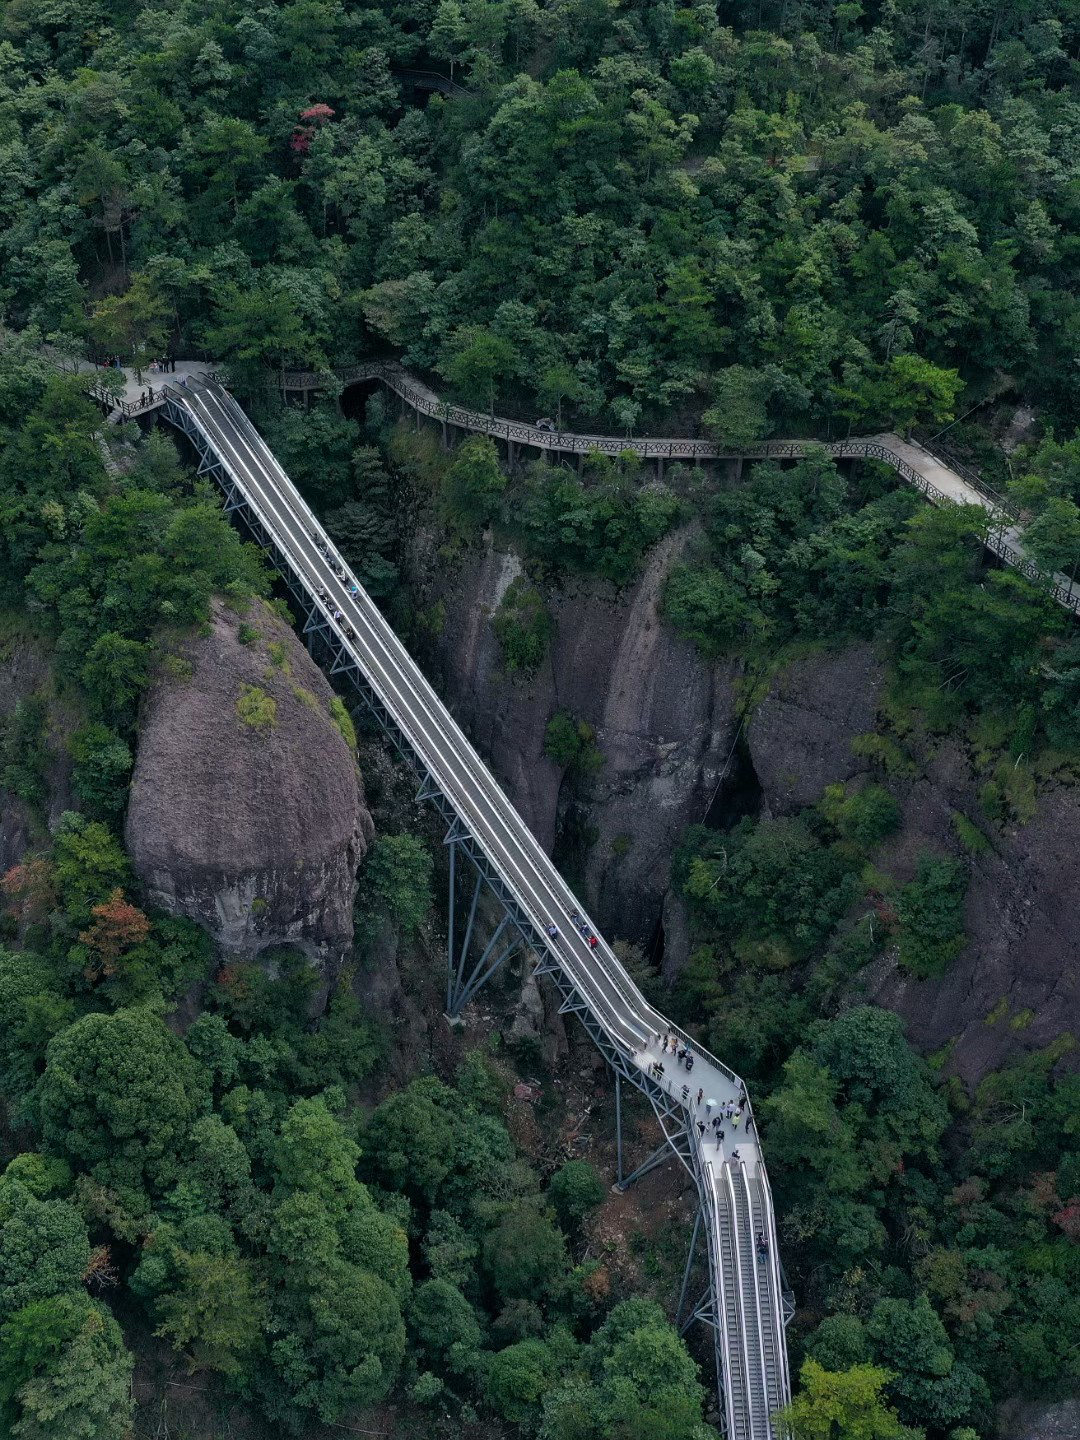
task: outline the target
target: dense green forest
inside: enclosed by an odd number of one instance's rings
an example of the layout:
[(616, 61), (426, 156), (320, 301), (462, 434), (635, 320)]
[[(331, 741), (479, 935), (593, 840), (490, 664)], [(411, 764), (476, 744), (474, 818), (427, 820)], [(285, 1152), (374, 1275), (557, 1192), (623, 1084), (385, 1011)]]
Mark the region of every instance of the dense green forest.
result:
[[(1061, 610), (1017, 576), (986, 568), (982, 511), (930, 511), (872, 464), (849, 476), (823, 458), (761, 466), (726, 488), (679, 469), (658, 489), (630, 461), (590, 457), (583, 476), (532, 464), (507, 477), (489, 441), (468, 441), (451, 459), (396, 429), (377, 400), (362, 431), (329, 404), (291, 411), (266, 394), (273, 372), (391, 353), (464, 402), (618, 432), (699, 430), (727, 442), (958, 422), (951, 437), (1028, 516), (1031, 552), (1049, 569), (1069, 565), (1080, 547), (1077, 248), (1080, 211), (1080, 11), (1048, 0), (789, 0), (691, 5), (538, 0), (274, 0), (6, 0), (0, 27), (0, 650), (29, 635), (47, 650), (69, 721), (74, 809), (48, 832), (44, 702), (22, 702), (0, 729), (0, 782), (38, 822), (31, 852), (4, 877), (0, 966), (0, 1430), (20, 1440), (121, 1440), (135, 1431), (129, 1377), (153, 1337), (274, 1435), (324, 1434), (389, 1399), (404, 1435), (537, 1435), (542, 1440), (705, 1440), (709, 1379), (653, 1301), (616, 1292), (588, 1237), (605, 1187), (579, 1160), (542, 1175), (506, 1128), (507, 1056), (473, 1052), (458, 1067), (361, 1104), (396, 1037), (360, 1011), (345, 975), (317, 1026), (307, 1024), (313, 973), (296, 956), (221, 966), (194, 924), (144, 912), (120, 838), (143, 693), (218, 593), (241, 615), (272, 579), (160, 432), (140, 437), (121, 475), (106, 465), (84, 379), (56, 373), (45, 352), (204, 355), (221, 363), (365, 583), (413, 642), (438, 627), (405, 584), (401, 536), (414, 509), (443, 531), (451, 558), (492, 525), (528, 562), (494, 619), (508, 673), (535, 671), (551, 638), (542, 585), (571, 574), (626, 584), (655, 540), (693, 516), (699, 547), (668, 579), (664, 617), (708, 657), (745, 657), (747, 705), (779, 656), (828, 638), (873, 638), (890, 660), (889, 733), (873, 737), (876, 783), (854, 794), (835, 787), (799, 816), (686, 833), (674, 871), (692, 912), (694, 952), (672, 995), (636, 956), (638, 979), (745, 1076), (756, 1094), (799, 1311), (793, 1332), (795, 1440), (974, 1440), (994, 1434), (994, 1404), (1012, 1395), (1055, 1398), (1080, 1386), (1080, 1085), (1062, 1062), (1071, 1036), (966, 1090), (910, 1048), (894, 1015), (849, 1003), (853, 978), (889, 942), (911, 976), (940, 976), (963, 945), (964, 864), (929, 854), (904, 886), (874, 868), (875, 849), (898, 823), (892, 784), (926, 734), (962, 733), (982, 760), (981, 813), (957, 821), (970, 852), (1029, 813), (1039, 780), (1080, 766), (1080, 647)], [(431, 909), (431, 858), (420, 834), (376, 841), (357, 908), (357, 948), (387, 918), (408, 933)], [(584, 794), (600, 759), (589, 727), (556, 715), (547, 748)], [(983, 421), (1034, 401), (1037, 433), (1009, 464)], [(180, 1024), (176, 1006), (210, 973), (199, 1015)], [(411, 73), (435, 68), (454, 83), (429, 96)]]

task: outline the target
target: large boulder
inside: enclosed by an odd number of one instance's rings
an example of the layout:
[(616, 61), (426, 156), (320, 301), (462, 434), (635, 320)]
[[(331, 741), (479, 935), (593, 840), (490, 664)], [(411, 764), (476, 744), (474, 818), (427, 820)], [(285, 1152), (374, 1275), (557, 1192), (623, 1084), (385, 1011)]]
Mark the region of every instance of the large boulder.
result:
[(314, 954), (327, 954), (350, 941), (357, 868), (373, 833), (355, 757), (331, 714), (332, 689), (283, 620), (261, 602), (241, 616), (217, 601), (206, 632), (186, 642), (180, 665), (172, 664), (152, 688), (143, 711), (126, 828), (127, 849), (150, 902), (200, 922), (229, 950), (255, 952), (278, 942), (296, 944)]

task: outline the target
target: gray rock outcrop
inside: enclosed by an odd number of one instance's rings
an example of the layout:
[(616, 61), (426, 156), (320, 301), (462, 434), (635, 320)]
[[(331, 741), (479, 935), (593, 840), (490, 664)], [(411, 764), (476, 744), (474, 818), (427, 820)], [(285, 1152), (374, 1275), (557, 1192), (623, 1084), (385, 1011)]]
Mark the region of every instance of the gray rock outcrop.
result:
[[(657, 608), (665, 577), (693, 537), (684, 530), (657, 544), (638, 583), (621, 593), (605, 583), (573, 582), (544, 594), (556, 627), (547, 659), (529, 680), (506, 676), (490, 622), (504, 592), (521, 567), (515, 556), (489, 551), (469, 559), (441, 591), (448, 622), (438, 642), (439, 687), (542, 844), (551, 851), (568, 787), (562, 769), (543, 754), (546, 725), (556, 712), (565, 711), (593, 726), (604, 764), (591, 784), (587, 822), (595, 837), (584, 858), (583, 895), (598, 923), (611, 935), (649, 944), (660, 921), (674, 847), (685, 825), (702, 821), (722, 782), (737, 727), (731, 669), (704, 665), (695, 649), (662, 624)], [(435, 575), (439, 568), (422, 559), (418, 565)]]
[[(1021, 1048), (1042, 1048), (1069, 1031), (1080, 1041), (1080, 902), (1072, 878), (1080, 841), (1080, 794), (1074, 786), (1045, 785), (1029, 824), (1009, 824), (1002, 833), (987, 825), (977, 800), (980, 781), (959, 741), (941, 743), (903, 794), (903, 821), (898, 835), (883, 848), (878, 864), (902, 882), (912, 878), (921, 852), (954, 855), (967, 865), (970, 875), (965, 905), (966, 947), (940, 979), (921, 980), (902, 973), (887, 956), (869, 978), (871, 998), (903, 1015), (912, 1041), (928, 1052), (949, 1048), (944, 1069), (973, 1083)], [(959, 843), (954, 818), (961, 814), (985, 834), (988, 848), (973, 856)]]
[(791, 814), (819, 800), (826, 785), (848, 781), (869, 768), (851, 749), (854, 738), (873, 729), (884, 672), (868, 644), (815, 654), (793, 662), (783, 670), (756, 709), (748, 725), (747, 742), (752, 762), (770, 814)]
[(355, 759), (330, 714), (331, 688), (282, 619), (260, 602), (242, 617), (216, 601), (207, 633), (187, 641), (183, 652), (191, 675), (161, 675), (144, 706), (126, 827), (126, 846), (150, 902), (198, 921), (227, 949), (252, 953), (284, 941), (324, 956), (350, 940), (357, 868), (373, 832)]
[[(813, 654), (785, 666), (749, 719), (742, 776), (732, 751), (738, 720), (731, 667), (709, 666), (658, 619), (657, 603), (665, 574), (693, 535), (683, 532), (657, 545), (638, 584), (622, 593), (594, 583), (575, 582), (545, 596), (557, 628), (549, 657), (528, 682), (504, 674), (490, 620), (509, 582), (522, 570), (517, 557), (490, 552), (471, 557), (439, 590), (448, 619), (437, 646), (440, 688), (544, 846), (553, 848), (566, 793), (564, 775), (543, 753), (544, 730), (553, 713), (564, 709), (594, 725), (605, 762), (594, 782), (585, 822), (596, 837), (584, 853), (582, 887), (589, 908), (608, 933), (648, 945), (658, 918), (664, 927), (664, 972), (671, 976), (690, 948), (685, 906), (669, 889), (670, 854), (684, 826), (703, 819), (715, 794), (714, 818), (733, 802), (726, 785), (733, 779), (760, 785), (762, 813), (782, 816), (818, 801), (826, 785), (860, 779), (872, 767), (852, 751), (853, 738), (875, 729), (884, 671), (866, 644)], [(1080, 1036), (1080, 901), (1070, 878), (1080, 845), (1080, 789), (1064, 784), (1043, 785), (1033, 820), (998, 832), (985, 823), (977, 797), (982, 781), (961, 743), (946, 740), (929, 749), (911, 777), (886, 777), (902, 805), (901, 829), (874, 858), (900, 884), (912, 878), (922, 851), (959, 857), (971, 871), (965, 912), (969, 944), (940, 980), (917, 980), (900, 972), (889, 954), (862, 980), (872, 999), (901, 1013), (913, 1041), (928, 1053), (948, 1047), (947, 1068), (972, 1084), (1018, 1049), (1045, 1045), (1066, 1030)], [(953, 816), (959, 812), (984, 831), (989, 847), (973, 855), (962, 845)]]

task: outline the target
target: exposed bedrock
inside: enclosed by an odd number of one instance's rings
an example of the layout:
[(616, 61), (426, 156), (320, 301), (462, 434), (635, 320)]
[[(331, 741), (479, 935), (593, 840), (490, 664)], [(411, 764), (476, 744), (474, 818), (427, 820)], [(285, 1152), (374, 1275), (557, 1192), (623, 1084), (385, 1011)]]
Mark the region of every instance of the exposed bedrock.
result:
[(357, 867), (374, 832), (355, 759), (330, 714), (331, 687), (282, 619), (260, 602), (242, 616), (216, 601), (207, 633), (187, 640), (183, 652), (191, 673), (163, 674), (152, 688), (143, 711), (127, 821), (126, 843), (149, 901), (200, 922), (229, 950), (253, 952), (286, 941), (323, 957), (350, 942)]
[[(640, 582), (623, 593), (595, 583), (573, 582), (547, 596), (557, 626), (549, 658), (528, 682), (504, 674), (489, 620), (520, 566), (516, 557), (489, 551), (469, 557), (438, 589), (448, 617), (435, 660), (440, 688), (542, 843), (552, 848), (567, 792), (562, 770), (543, 755), (544, 728), (555, 711), (566, 710), (594, 725), (604, 757), (586, 819), (597, 837), (584, 853), (583, 896), (607, 933), (649, 945), (658, 920), (664, 925), (664, 970), (671, 975), (688, 953), (685, 907), (669, 889), (670, 855), (684, 826), (706, 816), (723, 823), (757, 782), (762, 813), (782, 816), (816, 802), (829, 783), (863, 783), (871, 767), (852, 750), (852, 740), (875, 729), (884, 673), (870, 646), (856, 645), (795, 659), (771, 680), (767, 695), (756, 701), (733, 753), (741, 710), (733, 687), (734, 667), (708, 665), (658, 619), (657, 604), (664, 575), (690, 539), (685, 532), (658, 545)], [(902, 803), (903, 825), (876, 860), (901, 883), (912, 877), (921, 851), (957, 856), (971, 871), (965, 914), (970, 942), (940, 981), (905, 977), (888, 956), (865, 978), (872, 998), (902, 1014), (914, 1042), (928, 1052), (949, 1046), (946, 1066), (972, 1083), (1018, 1048), (1044, 1045), (1065, 1030), (1080, 1036), (1080, 902), (1072, 877), (1080, 842), (1080, 790), (1066, 785), (1044, 787), (1033, 820), (1000, 833), (986, 825), (976, 796), (983, 781), (959, 741), (943, 741), (921, 761), (917, 777), (889, 783)], [(961, 846), (953, 815), (960, 812), (985, 831), (990, 848), (974, 856)], [(428, 555), (428, 575), (440, 569)]]
[(505, 675), (490, 621), (505, 590), (522, 568), (514, 556), (491, 551), (470, 557), (441, 590), (448, 621), (438, 644), (440, 687), (539, 840), (550, 852), (569, 787), (562, 769), (543, 754), (545, 730), (554, 713), (564, 710), (594, 726), (604, 765), (592, 783), (587, 822), (596, 835), (584, 862), (584, 899), (607, 933), (648, 945), (660, 919), (669, 880), (671, 853), (686, 825), (703, 820), (729, 759), (737, 725), (731, 668), (705, 666), (694, 649), (661, 623), (657, 608), (665, 576), (691, 537), (685, 531), (658, 544), (639, 582), (621, 593), (605, 583), (571, 582), (546, 594), (556, 628), (548, 658), (528, 681)]
[[(970, 1081), (997, 1067), (1017, 1048), (1042, 1048), (1066, 1031), (1080, 1039), (1080, 902), (1074, 881), (1075, 858), (1080, 848), (1080, 795), (1074, 786), (1045, 785), (1030, 823), (1009, 826), (1002, 833), (986, 825), (977, 798), (983, 778), (975, 774), (962, 744), (951, 740), (939, 745), (903, 798), (903, 822), (899, 834), (884, 847), (879, 864), (902, 881), (911, 877), (923, 850), (961, 857), (971, 870), (964, 917), (969, 943), (941, 980), (924, 981), (902, 974), (886, 956), (869, 978), (871, 997), (905, 1016), (912, 1040), (928, 1052), (948, 1047), (945, 1069)], [(960, 813), (981, 828), (990, 843), (987, 851), (971, 857), (960, 845), (953, 820)]]
[(869, 644), (862, 644), (793, 661), (774, 678), (768, 693), (755, 708), (747, 727), (747, 747), (770, 814), (791, 814), (818, 801), (827, 785), (847, 781), (869, 768), (851, 749), (854, 738), (873, 730), (884, 673)]

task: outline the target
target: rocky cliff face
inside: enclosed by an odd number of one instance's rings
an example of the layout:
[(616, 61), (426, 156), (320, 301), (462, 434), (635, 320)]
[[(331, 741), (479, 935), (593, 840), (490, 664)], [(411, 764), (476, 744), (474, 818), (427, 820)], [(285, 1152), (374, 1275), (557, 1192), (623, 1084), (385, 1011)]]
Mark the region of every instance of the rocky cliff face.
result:
[[(871, 998), (903, 1015), (912, 1041), (929, 1053), (947, 1047), (946, 1070), (972, 1081), (1000, 1066), (1017, 1047), (1044, 1047), (1065, 1031), (1080, 1033), (1080, 902), (1070, 878), (1080, 842), (1080, 791), (1068, 785), (1043, 786), (1032, 821), (999, 830), (987, 824), (977, 796), (983, 781), (961, 741), (916, 744), (912, 774), (888, 779), (903, 808), (900, 828), (875, 858), (879, 867), (902, 883), (912, 879), (923, 851), (961, 859), (970, 875), (964, 916), (969, 943), (941, 980), (921, 980), (901, 972), (888, 952), (864, 979)], [(854, 646), (794, 662), (776, 679), (748, 725), (748, 750), (769, 812), (785, 814), (816, 801), (827, 784), (855, 780), (869, 767), (852, 752), (851, 741), (874, 728), (884, 674), (868, 646)], [(982, 831), (987, 847), (975, 855), (960, 842), (954, 817), (962, 816)]]
[(791, 814), (818, 801), (827, 785), (851, 780), (869, 768), (852, 750), (852, 740), (873, 729), (884, 674), (869, 645), (859, 645), (794, 661), (773, 680), (769, 690), (748, 719), (747, 748), (762, 794), (766, 812), (774, 815)]
[(556, 711), (567, 711), (592, 725), (605, 762), (593, 784), (588, 820), (596, 836), (585, 855), (584, 891), (590, 910), (608, 933), (648, 944), (653, 937), (667, 891), (672, 850), (685, 826), (702, 820), (721, 783), (737, 729), (731, 670), (703, 665), (695, 651), (660, 623), (658, 602), (664, 578), (690, 538), (685, 531), (658, 544), (639, 583), (622, 595), (607, 585), (572, 582), (547, 597), (556, 628), (548, 659), (529, 680), (509, 678), (500, 667), (500, 652), (489, 623), (506, 589), (521, 568), (515, 557), (490, 551), (468, 559), (442, 592), (448, 620), (438, 645), (439, 687), (543, 845), (551, 850), (568, 790), (567, 776), (543, 752), (546, 726)]
[(356, 871), (373, 833), (355, 760), (330, 714), (331, 688), (282, 619), (261, 603), (241, 617), (217, 602), (207, 633), (186, 643), (189, 675), (161, 676), (144, 706), (125, 837), (135, 868), (152, 903), (201, 922), (228, 949), (253, 952), (287, 941), (324, 954), (350, 940)]
[[(971, 870), (964, 917), (969, 943), (941, 980), (922, 981), (900, 972), (886, 955), (869, 978), (870, 997), (904, 1015), (912, 1040), (927, 1052), (948, 1047), (946, 1070), (972, 1080), (997, 1067), (1017, 1048), (1041, 1048), (1067, 1031), (1080, 1039), (1080, 901), (1072, 877), (1080, 842), (1080, 796), (1074, 786), (1044, 786), (1031, 822), (1007, 826), (1003, 833), (986, 825), (976, 796), (981, 783), (961, 743), (948, 740), (927, 756), (919, 775), (903, 788), (903, 822), (899, 835), (883, 849), (880, 865), (899, 879), (910, 879), (922, 850), (962, 858)], [(953, 818), (961, 814), (982, 830), (989, 843), (984, 852), (970, 856), (959, 842)]]
[[(686, 958), (688, 937), (682, 905), (669, 889), (670, 853), (685, 825), (730, 814), (738, 792), (758, 794), (762, 814), (789, 814), (817, 801), (828, 783), (859, 782), (869, 765), (852, 751), (852, 740), (874, 729), (884, 676), (870, 646), (859, 645), (797, 659), (771, 681), (767, 695), (753, 706), (735, 749), (741, 716), (730, 666), (710, 666), (660, 622), (656, 605), (665, 574), (690, 538), (684, 533), (658, 545), (640, 582), (626, 593), (578, 581), (547, 597), (557, 628), (548, 660), (528, 682), (504, 675), (489, 620), (520, 565), (514, 557), (490, 552), (470, 558), (441, 589), (448, 621), (437, 647), (440, 687), (543, 844), (552, 848), (566, 797), (566, 778), (543, 753), (544, 730), (553, 712), (565, 709), (593, 724), (604, 758), (585, 821), (596, 834), (583, 859), (583, 896), (606, 933), (648, 945), (662, 916), (668, 975)], [(1070, 877), (1080, 845), (1080, 792), (1068, 785), (1044, 788), (1032, 822), (997, 833), (986, 825), (976, 798), (981, 781), (961, 744), (949, 741), (926, 751), (911, 777), (889, 780), (904, 809), (901, 831), (881, 852), (879, 864), (903, 883), (912, 877), (921, 851), (959, 856), (971, 871), (966, 917), (970, 943), (942, 980), (921, 981), (902, 974), (888, 955), (866, 979), (872, 997), (905, 1017), (912, 1040), (929, 1052), (949, 1047), (947, 1067), (972, 1083), (1020, 1046), (1043, 1046), (1064, 1030), (1080, 1034), (1080, 902)], [(988, 849), (974, 856), (960, 844), (953, 813), (961, 813), (986, 832)]]

